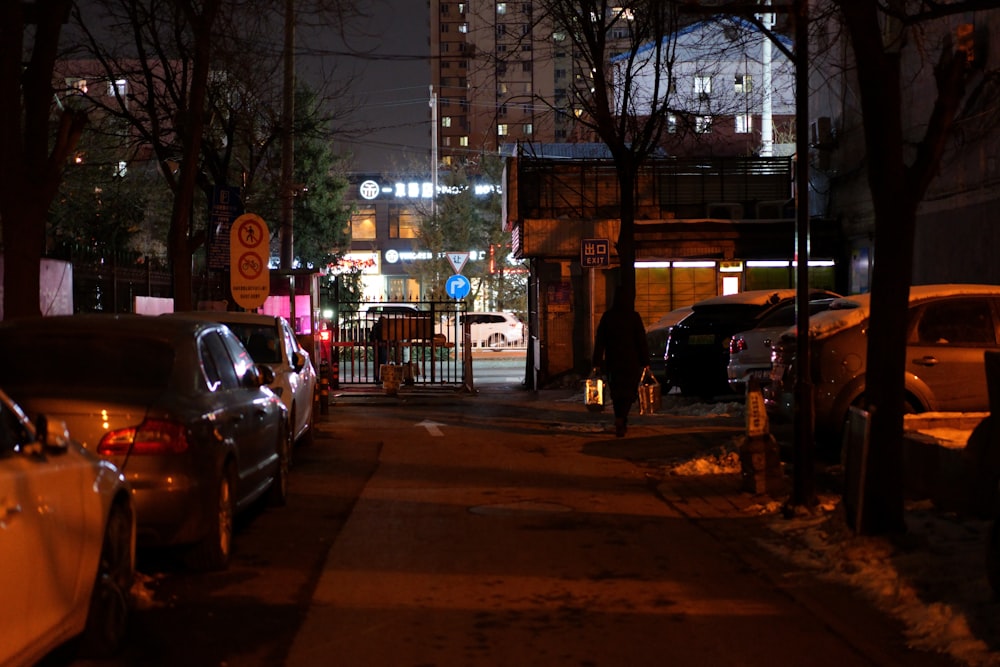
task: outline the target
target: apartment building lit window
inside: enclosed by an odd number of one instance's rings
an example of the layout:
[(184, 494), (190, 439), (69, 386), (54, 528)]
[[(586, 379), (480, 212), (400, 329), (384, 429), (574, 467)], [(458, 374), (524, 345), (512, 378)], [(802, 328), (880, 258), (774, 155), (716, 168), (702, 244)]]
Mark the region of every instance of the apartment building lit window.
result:
[(497, 132), (498, 136), (507, 136), (508, 132), (508, 128), (507, 124), (498, 124), (497, 128)]
[(498, 2), (496, 5), (496, 13), (499, 15), (503, 15), (507, 13), (507, 2)]
[(711, 92), (711, 76), (697, 75), (694, 79), (694, 93), (701, 96), (708, 96)]
[(113, 97), (117, 96), (124, 97), (127, 95), (127, 83), (126, 79), (117, 79), (108, 83), (108, 96)]
[(376, 233), (376, 213), (374, 207), (363, 207), (351, 214), (350, 223), (351, 236), (352, 240), (374, 240), (377, 238)]
[(533, 123), (526, 123), (522, 125), (522, 132), (524, 136), (531, 136), (533, 133)]
[(389, 238), (408, 238), (406, 239), (418, 238), (420, 226), (420, 217), (414, 210), (400, 206), (394, 205), (389, 207)]
[(667, 132), (671, 134), (677, 133), (678, 129), (678, 123), (676, 114), (671, 113), (667, 115)]
[(468, 22), (463, 22), (458, 25), (458, 32), (464, 34), (469, 32), (469, 26)]
[(68, 89), (74, 90), (82, 94), (86, 94), (88, 91), (88, 84), (86, 79), (82, 78), (67, 78), (65, 82)]
[(735, 132), (740, 134), (744, 133), (748, 133), (752, 131), (752, 116), (748, 114), (744, 114), (735, 116)]
[(508, 84), (505, 82), (498, 82), (498, 86), (497, 88), (499, 94), (507, 94), (509, 91)]
[(468, 147), (469, 143), (469, 139), (468, 136), (463, 136), (459, 137), (459, 145), (463, 147)]
[(695, 117), (695, 132), (701, 134), (710, 133), (712, 129), (712, 117), (703, 115)]
[(445, 116), (441, 118), (441, 126), (447, 128), (452, 126), (452, 118), (449, 116)]
[(749, 93), (752, 89), (752, 77), (749, 75), (738, 75), (735, 76), (734, 85), (734, 92), (739, 93)]

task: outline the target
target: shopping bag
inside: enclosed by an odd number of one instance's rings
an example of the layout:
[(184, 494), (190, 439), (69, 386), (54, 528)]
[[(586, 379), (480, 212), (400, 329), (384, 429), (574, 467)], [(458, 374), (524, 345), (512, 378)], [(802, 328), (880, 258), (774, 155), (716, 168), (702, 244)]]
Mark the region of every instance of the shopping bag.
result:
[(586, 380), (584, 401), (588, 410), (594, 412), (601, 412), (604, 408), (604, 380), (599, 376), (598, 369), (594, 369), (590, 377)]
[(646, 366), (640, 380), (638, 390), (640, 415), (647, 415), (655, 413), (661, 406), (661, 386), (653, 374), (649, 366)]

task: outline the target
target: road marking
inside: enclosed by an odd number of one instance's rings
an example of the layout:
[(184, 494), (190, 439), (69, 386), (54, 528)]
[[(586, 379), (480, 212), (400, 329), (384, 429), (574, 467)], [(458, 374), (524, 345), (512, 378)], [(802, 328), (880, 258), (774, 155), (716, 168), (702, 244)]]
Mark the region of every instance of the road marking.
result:
[(429, 435), (434, 436), (444, 436), (443, 431), (439, 427), (445, 425), (443, 424), (428, 420), (423, 421), (415, 426), (421, 427), (425, 427)]

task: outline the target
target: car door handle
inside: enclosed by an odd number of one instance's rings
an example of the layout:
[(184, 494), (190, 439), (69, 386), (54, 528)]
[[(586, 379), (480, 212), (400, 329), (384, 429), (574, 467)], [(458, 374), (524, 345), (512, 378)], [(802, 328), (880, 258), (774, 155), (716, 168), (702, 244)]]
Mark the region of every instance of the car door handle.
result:
[(926, 366), (934, 366), (938, 364), (939, 360), (934, 356), (929, 355), (914, 360), (913, 363), (917, 365)]

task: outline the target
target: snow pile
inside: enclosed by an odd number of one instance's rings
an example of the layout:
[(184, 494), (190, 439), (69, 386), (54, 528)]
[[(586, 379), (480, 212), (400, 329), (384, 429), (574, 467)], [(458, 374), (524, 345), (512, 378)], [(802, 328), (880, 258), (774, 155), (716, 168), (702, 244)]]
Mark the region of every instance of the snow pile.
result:
[(709, 453), (699, 458), (690, 460), (670, 467), (667, 472), (675, 475), (686, 476), (716, 474), (739, 473), (741, 469), (741, 462), (737, 451), (719, 447), (714, 453)]
[(852, 587), (904, 624), (910, 645), (920, 649), (948, 654), (965, 664), (976, 666), (1000, 665), (1000, 655), (989, 648), (996, 643), (1000, 626), (1000, 607), (993, 598), (985, 573), (985, 545), (989, 522), (961, 519), (935, 510), (925, 503), (909, 504), (906, 512), (907, 536), (894, 542), (887, 538), (855, 536), (848, 529), (838, 497), (821, 497), (821, 508), (815, 514), (786, 519), (776, 515), (769, 525), (774, 535), (761, 541), (763, 546), (793, 564), (815, 572), (816, 576)]

